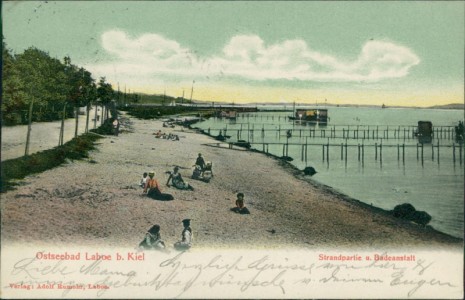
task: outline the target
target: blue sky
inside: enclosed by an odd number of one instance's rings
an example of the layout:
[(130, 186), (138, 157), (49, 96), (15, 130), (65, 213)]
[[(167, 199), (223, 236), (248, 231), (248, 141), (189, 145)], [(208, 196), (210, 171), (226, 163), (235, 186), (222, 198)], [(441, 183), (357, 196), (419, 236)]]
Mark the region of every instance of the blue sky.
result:
[(464, 1), (360, 1), (323, 2), (315, 1), (140, 1), (24, 1), (2, 2), (3, 34), (8, 47), (17, 54), (32, 46), (47, 51), (53, 57), (62, 58), (69, 54), (73, 63), (88, 68), (96, 78), (104, 75), (114, 86), (149, 93), (166, 93), (174, 96), (189, 95), (194, 85), (194, 99), (231, 102), (313, 102), (326, 100), (332, 103), (406, 105), (426, 106), (440, 104), (463, 102), (464, 80)]

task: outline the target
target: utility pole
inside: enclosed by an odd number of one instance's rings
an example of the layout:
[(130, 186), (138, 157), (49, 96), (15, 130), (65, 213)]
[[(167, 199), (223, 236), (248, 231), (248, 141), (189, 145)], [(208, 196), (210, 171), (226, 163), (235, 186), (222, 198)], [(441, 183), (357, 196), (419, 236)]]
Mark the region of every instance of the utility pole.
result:
[(192, 86), (190, 100), (191, 105), (192, 103), (193, 90), (194, 86), (195, 80), (193, 80)]

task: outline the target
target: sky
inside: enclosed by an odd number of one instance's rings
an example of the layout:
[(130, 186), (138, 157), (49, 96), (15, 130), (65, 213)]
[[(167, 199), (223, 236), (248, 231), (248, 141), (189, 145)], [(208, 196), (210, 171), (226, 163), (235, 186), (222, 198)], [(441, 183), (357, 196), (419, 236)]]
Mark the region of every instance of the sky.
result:
[(7, 47), (18, 54), (30, 47), (36, 47), (59, 59), (69, 55), (73, 64), (85, 67), (97, 79), (103, 76), (117, 89), (134, 92), (163, 94), (190, 99), (231, 103), (317, 103), (377, 105), (426, 106), (464, 102), (464, 60), (465, 26), (464, 21), (465, 1), (219, 1), (2, 1), (2, 28)]

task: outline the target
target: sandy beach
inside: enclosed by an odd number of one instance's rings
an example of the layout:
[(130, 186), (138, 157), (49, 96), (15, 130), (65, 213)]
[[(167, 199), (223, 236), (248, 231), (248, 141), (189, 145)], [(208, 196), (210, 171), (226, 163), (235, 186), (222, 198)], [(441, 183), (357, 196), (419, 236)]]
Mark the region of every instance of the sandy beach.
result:
[[(412, 223), (396, 219), (380, 209), (366, 205), (319, 184), (289, 164), (273, 157), (239, 148), (217, 147), (214, 139), (189, 129), (178, 127), (164, 128), (161, 121), (140, 120), (123, 115), (121, 119), (121, 133), (117, 136), (107, 136), (98, 141), (97, 150), (92, 152), (87, 160), (69, 162), (57, 168), (25, 178), (17, 189), (1, 195), (2, 243), (42, 243), (59, 245), (70, 244), (116, 247), (136, 247), (152, 224), (160, 224), (162, 237), (169, 247), (181, 237), (182, 219), (190, 218), (194, 236), (194, 247), (201, 248), (217, 247), (232, 248), (305, 248), (312, 249), (325, 247), (384, 248), (457, 248), (462, 246), (462, 241), (428, 228), (424, 228)], [(173, 194), (174, 201), (156, 201), (145, 196), (138, 184), (143, 173), (153, 170), (163, 192)], [(199, 152), (212, 163), (214, 176), (209, 183), (190, 179), (192, 167)], [(180, 167), (180, 174), (195, 188), (194, 192), (166, 186), (169, 171), (176, 165)], [(251, 215), (242, 215), (231, 212), (238, 192), (243, 192)], [(158, 130), (179, 135), (180, 141), (156, 139), (154, 133)]]

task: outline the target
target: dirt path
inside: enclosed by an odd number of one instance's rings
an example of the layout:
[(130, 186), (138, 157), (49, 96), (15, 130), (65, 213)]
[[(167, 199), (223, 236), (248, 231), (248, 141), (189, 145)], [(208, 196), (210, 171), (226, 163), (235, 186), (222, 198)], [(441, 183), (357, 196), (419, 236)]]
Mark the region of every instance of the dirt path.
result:
[[(31, 154), (56, 147), (58, 144), (61, 125), (61, 121), (54, 121), (52, 122), (41, 122), (32, 124), (30, 145), (29, 146), (29, 154)], [(17, 158), (23, 156), (25, 152), (25, 147), (27, 135), (27, 125), (17, 125), (19, 126), (2, 127), (1, 144), (1, 161)], [(64, 141), (66, 142), (74, 138), (75, 130), (75, 118), (65, 120), (64, 133)], [(80, 115), (78, 122), (78, 134), (81, 134), (85, 132), (86, 120), (86, 115)], [(93, 122), (95, 111), (93, 108), (90, 112), (89, 129), (94, 129), (94, 120)], [(96, 122), (95, 126), (99, 127), (101, 122)]]
[[(326, 187), (317, 186), (288, 165), (266, 155), (240, 150), (233, 150), (205, 145), (217, 142), (211, 138), (180, 127), (165, 129), (160, 121), (148, 121), (124, 118), (121, 122), (123, 131), (118, 137), (112, 136), (99, 140), (98, 150), (91, 153), (89, 160), (72, 162), (41, 174), (27, 177), (19, 189), (2, 194), (1, 201), (2, 223), (2, 242), (24, 242), (135, 247), (152, 224), (160, 224), (162, 236), (169, 246), (179, 239), (182, 228), (181, 219), (191, 218), (196, 247), (272, 247), (276, 248), (367, 247), (461, 247), (461, 241), (431, 230), (407, 222), (399, 221), (380, 211), (350, 200)], [(144, 196), (138, 184), (143, 171), (154, 170), (164, 192), (171, 193), (176, 200), (170, 201), (155, 201)], [(210, 183), (191, 180), (192, 168), (198, 153), (202, 153), (206, 160), (213, 162), (214, 176)], [(169, 175), (164, 172), (172, 170), (174, 165), (180, 166), (182, 176), (194, 186), (195, 191), (184, 191), (164, 186)], [(238, 215), (229, 210), (234, 204), (237, 192), (243, 192), (251, 215)], [(153, 133), (159, 130), (179, 135), (180, 141), (156, 139)]]

